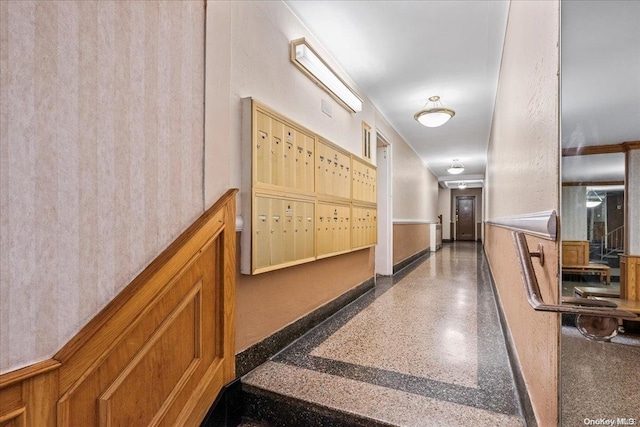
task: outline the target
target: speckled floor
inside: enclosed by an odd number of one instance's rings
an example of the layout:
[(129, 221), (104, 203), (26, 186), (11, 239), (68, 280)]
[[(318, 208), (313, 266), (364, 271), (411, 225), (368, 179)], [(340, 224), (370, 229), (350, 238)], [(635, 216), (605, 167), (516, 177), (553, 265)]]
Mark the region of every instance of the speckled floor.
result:
[[(365, 420), (357, 425), (424, 426), (516, 426), (523, 425), (486, 266), (476, 243), (445, 244), (443, 249), (413, 264), (392, 278), (378, 279), (376, 288), (351, 304), (243, 378), (243, 386), (257, 393), (271, 393)], [(346, 422), (337, 425), (354, 425)], [(319, 421), (315, 425), (326, 425)]]
[(614, 424), (612, 425), (637, 425), (640, 421), (640, 348), (638, 339), (627, 338), (626, 344), (597, 342), (585, 339), (575, 328), (564, 326), (562, 330), (561, 352), (562, 392), (562, 427), (584, 426), (586, 419), (613, 419), (617, 423), (619, 419), (635, 419), (631, 424)]

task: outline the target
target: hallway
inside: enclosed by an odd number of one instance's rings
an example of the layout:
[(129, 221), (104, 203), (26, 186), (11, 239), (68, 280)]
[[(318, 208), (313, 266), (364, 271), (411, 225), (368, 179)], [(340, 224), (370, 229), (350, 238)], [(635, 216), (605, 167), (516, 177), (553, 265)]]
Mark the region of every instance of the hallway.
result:
[(311, 331), (242, 379), (247, 415), (254, 420), (266, 421), (271, 425), (359, 425), (429, 426), (433, 425), (466, 426), (472, 425), (511, 426), (522, 425), (519, 406), (489, 277), (488, 267), (478, 243), (454, 243), (444, 245), (441, 250), (418, 260), (393, 277), (378, 278), (376, 287)]

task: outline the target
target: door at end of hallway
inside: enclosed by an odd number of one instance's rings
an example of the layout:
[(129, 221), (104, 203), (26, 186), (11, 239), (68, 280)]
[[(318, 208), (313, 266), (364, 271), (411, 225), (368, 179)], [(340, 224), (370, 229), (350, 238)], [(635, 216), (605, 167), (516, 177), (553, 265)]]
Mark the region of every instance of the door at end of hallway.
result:
[(456, 222), (455, 220), (456, 231), (455, 236), (456, 240), (469, 241), (475, 240), (475, 196), (456, 196)]

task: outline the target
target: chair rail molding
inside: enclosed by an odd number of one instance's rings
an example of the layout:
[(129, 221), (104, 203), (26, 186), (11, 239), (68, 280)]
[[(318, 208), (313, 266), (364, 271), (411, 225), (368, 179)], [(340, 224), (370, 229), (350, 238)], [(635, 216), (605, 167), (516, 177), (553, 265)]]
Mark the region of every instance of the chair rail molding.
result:
[(483, 221), (487, 224), (539, 237), (547, 240), (556, 241), (557, 237), (557, 214), (555, 210), (551, 210), (499, 218)]

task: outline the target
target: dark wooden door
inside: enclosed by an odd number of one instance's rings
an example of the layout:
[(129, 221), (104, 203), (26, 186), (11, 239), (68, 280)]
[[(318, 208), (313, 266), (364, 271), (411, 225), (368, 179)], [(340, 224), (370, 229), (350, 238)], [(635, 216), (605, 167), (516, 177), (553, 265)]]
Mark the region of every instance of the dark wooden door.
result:
[(607, 248), (612, 249), (623, 249), (624, 237), (624, 233), (621, 228), (624, 224), (624, 192), (620, 191), (621, 192), (607, 192), (606, 197), (607, 223), (607, 231), (608, 235)]
[(474, 203), (475, 201), (473, 196), (460, 196), (456, 198), (456, 240), (474, 240), (475, 218)]

